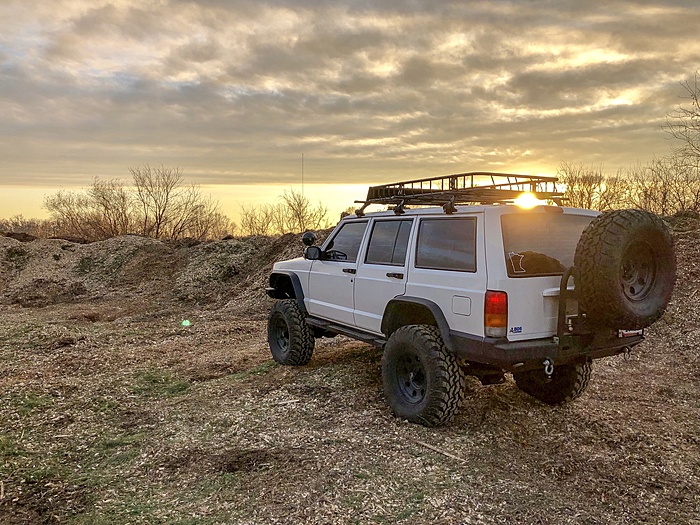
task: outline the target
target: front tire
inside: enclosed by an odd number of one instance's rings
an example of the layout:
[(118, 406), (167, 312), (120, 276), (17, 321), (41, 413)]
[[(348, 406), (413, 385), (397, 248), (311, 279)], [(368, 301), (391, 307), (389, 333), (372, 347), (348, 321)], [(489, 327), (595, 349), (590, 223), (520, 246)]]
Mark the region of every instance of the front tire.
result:
[(447, 350), (437, 327), (428, 325), (408, 325), (400, 328), (393, 333), (385, 346), (382, 361), (382, 376), (385, 396), (392, 410), (396, 416), (430, 427), (441, 425), (450, 422), (457, 413), (463, 399), (465, 376), (455, 357)]
[(305, 321), (305, 316), (294, 299), (284, 299), (276, 302), (271, 311), (268, 320), (268, 341), (272, 356), (275, 361), (284, 365), (300, 366), (308, 363), (312, 356), (315, 344), (315, 340), (312, 331)]
[(515, 382), (519, 389), (542, 402), (551, 405), (561, 405), (569, 402), (582, 395), (589, 383), (592, 367), (590, 362), (575, 364), (555, 366), (551, 378), (547, 377), (542, 368), (535, 369), (513, 374)]

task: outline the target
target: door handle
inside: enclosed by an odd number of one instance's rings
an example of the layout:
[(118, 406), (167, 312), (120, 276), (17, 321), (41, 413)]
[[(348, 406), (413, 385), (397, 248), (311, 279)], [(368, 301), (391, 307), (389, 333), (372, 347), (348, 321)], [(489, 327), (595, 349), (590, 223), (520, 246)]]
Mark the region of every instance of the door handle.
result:
[(345, 273), (354, 274), (356, 273), (356, 269), (352, 268), (344, 268), (341, 270)]
[(404, 278), (404, 274), (403, 273), (389, 272), (385, 274), (388, 277), (400, 279), (402, 279)]

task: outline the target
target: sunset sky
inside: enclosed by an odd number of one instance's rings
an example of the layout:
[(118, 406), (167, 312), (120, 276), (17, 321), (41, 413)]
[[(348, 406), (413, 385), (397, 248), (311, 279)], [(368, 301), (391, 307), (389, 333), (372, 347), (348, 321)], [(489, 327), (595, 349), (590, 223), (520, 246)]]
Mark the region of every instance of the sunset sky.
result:
[(697, 0), (616, 2), (498, 0), (487, 2), (407, 0), (338, 2), (326, 0), (55, 0), (0, 0), (0, 215), (44, 216), (42, 197), (58, 190), (88, 187), (93, 177), (129, 179), (128, 167), (148, 164), (182, 168), (186, 178), (220, 199), (225, 213), (235, 217), (239, 203), (272, 202), (284, 189), (300, 189), (303, 153), (305, 193), (330, 205), (334, 214), (364, 195), (366, 184), (477, 170), (554, 174), (562, 161), (615, 169), (669, 154), (672, 143), (661, 127), (685, 94), (680, 82), (692, 81), (700, 65), (700, 4)]

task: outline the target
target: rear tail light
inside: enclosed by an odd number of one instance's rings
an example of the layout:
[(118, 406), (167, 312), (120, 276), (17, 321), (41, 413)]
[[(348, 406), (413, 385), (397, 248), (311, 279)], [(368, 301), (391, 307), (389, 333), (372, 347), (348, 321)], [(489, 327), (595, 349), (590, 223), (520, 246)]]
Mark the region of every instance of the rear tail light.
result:
[(488, 337), (506, 337), (507, 333), (508, 315), (508, 300), (506, 292), (498, 291), (487, 291), (485, 296), (484, 321), (485, 335)]

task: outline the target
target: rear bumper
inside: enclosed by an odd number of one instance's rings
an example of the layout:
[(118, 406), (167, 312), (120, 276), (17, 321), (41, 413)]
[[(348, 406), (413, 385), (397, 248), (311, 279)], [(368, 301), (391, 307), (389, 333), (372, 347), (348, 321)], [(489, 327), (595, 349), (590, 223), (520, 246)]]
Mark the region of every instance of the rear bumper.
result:
[(516, 342), (511, 342), (505, 339), (485, 338), (475, 338), (459, 332), (450, 332), (452, 350), (458, 358), (467, 361), (497, 367), (510, 372), (526, 370), (541, 367), (546, 359), (555, 365), (559, 365), (590, 360), (624, 353), (644, 340), (643, 334), (617, 338), (617, 334), (568, 336), (562, 341), (553, 338)]

